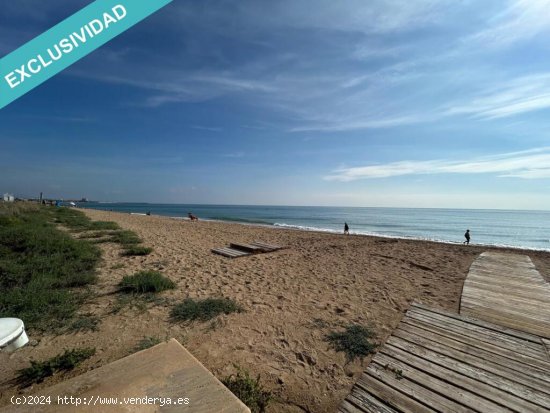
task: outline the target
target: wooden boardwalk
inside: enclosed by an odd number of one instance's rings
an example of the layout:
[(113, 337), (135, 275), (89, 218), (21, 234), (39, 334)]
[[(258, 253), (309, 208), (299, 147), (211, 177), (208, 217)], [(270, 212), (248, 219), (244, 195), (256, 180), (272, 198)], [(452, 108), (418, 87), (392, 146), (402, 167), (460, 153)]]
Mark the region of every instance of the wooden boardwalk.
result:
[(482, 319), (496, 324), (524, 331), (550, 339), (550, 283), (546, 282), (533, 264), (528, 256), (516, 254), (509, 254), (490, 252), (484, 252), (472, 264), (464, 285), (461, 299), (460, 314)]
[[(43, 405), (16, 405), (7, 406), (0, 409), (2, 413), (151, 413), (157, 412), (170, 413), (250, 413), (250, 409), (239, 400), (176, 340), (172, 340), (134, 354), (38, 392), (34, 396), (50, 396), (51, 404), (43, 399)], [(65, 402), (63, 405), (58, 404), (58, 397), (79, 398), (80, 402), (79, 406)], [(189, 399), (186, 405), (184, 398)]]
[(550, 357), (541, 337), (465, 316), (448, 313), (417, 304), (413, 304), (393, 334), (375, 356), (349, 395), (339, 408), (339, 413), (435, 413), (459, 413), (466, 412), (489, 413), (511, 412), (522, 413), (548, 413), (550, 409)]

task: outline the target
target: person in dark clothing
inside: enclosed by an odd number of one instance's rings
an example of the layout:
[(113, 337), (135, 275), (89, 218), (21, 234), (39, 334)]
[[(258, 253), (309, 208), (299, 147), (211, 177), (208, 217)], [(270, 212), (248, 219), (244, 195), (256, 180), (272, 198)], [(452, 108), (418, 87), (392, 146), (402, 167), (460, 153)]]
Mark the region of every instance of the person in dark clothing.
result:
[(470, 231), (468, 228), (466, 232), (464, 235), (465, 239), (464, 244), (469, 245), (470, 241)]
[(349, 227), (347, 223), (347, 221), (344, 226), (344, 233), (345, 235), (349, 235)]

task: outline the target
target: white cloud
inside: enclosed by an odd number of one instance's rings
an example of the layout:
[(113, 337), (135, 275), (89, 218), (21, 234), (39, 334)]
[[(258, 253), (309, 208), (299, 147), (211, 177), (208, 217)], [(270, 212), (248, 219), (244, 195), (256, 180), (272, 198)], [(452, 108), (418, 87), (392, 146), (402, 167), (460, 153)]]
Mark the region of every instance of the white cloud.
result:
[(464, 114), (469, 114), (482, 119), (494, 119), (508, 117), (520, 114), (543, 109), (550, 107), (550, 73), (541, 73), (522, 77), (512, 80), (507, 81), (492, 87), (484, 92), (476, 98), (465, 104), (459, 104), (451, 107), (444, 112), (449, 115)]
[(326, 176), (325, 180), (347, 182), (362, 179), (369, 179), (411, 175), (459, 174), (485, 174), (489, 173), (496, 174), (500, 177), (513, 177), (527, 179), (535, 179), (550, 178), (550, 147), (545, 147), (519, 152), (508, 153), (485, 157), (469, 161), (434, 160), (424, 161), (400, 161), (383, 164), (360, 167), (345, 168), (334, 171), (332, 175)]
[(547, 17), (550, 9), (550, 0), (515, 0), (501, 13), (493, 19), (489, 27), (468, 38), (467, 41), (475, 41), (486, 46), (506, 46), (522, 40), (528, 40), (542, 32), (550, 30), (550, 19)]

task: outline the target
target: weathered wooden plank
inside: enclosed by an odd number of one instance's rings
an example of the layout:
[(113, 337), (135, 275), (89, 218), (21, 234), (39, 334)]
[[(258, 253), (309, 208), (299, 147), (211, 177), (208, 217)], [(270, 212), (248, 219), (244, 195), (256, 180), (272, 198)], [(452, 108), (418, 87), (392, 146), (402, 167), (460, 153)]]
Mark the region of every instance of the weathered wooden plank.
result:
[(424, 347), (419, 346), (393, 336), (387, 343), (390, 347), (396, 348), (413, 354), (426, 360), (431, 363), (436, 364), (477, 381), (497, 388), (513, 396), (524, 400), (531, 404), (550, 409), (550, 394), (524, 386), (512, 378), (499, 375), (466, 363), (462, 360), (458, 360)]
[(352, 391), (351, 395), (348, 399), (352, 404), (359, 407), (362, 411), (375, 413), (399, 413), (399, 412), (385, 403), (377, 399), (359, 387), (355, 387)]
[[(476, 326), (470, 325), (471, 328), (465, 328), (461, 325), (455, 324), (459, 321), (451, 319), (447, 322), (412, 311), (408, 311), (406, 318), (410, 318), (416, 320), (421, 321), (430, 325), (439, 327), (449, 333), (453, 333), (460, 336), (464, 339), (468, 338), (472, 343), (486, 343), (492, 346), (497, 346), (504, 349), (530, 357), (540, 359), (544, 359), (542, 352), (542, 346), (534, 347), (533, 343), (518, 343), (515, 338), (503, 335), (493, 331), (482, 331), (482, 329)], [(478, 331), (474, 330), (475, 327)]]
[(263, 250), (261, 248), (250, 244), (238, 243), (230, 243), (230, 248), (247, 252), (251, 253), (255, 253), (260, 252)]
[(364, 373), (360, 378), (356, 385), (378, 398), (386, 402), (390, 407), (394, 408), (403, 413), (440, 413), (435, 410), (408, 397), (408, 396), (381, 382), (374, 377)]
[(270, 252), (278, 250), (283, 249), (283, 247), (278, 245), (274, 245), (259, 241), (253, 241), (255, 242), (251, 243), (252, 245), (257, 246), (261, 248)]
[(464, 303), (461, 303), (461, 313), (472, 316), (486, 319), (496, 323), (500, 323), (509, 327), (518, 329), (532, 333), (537, 334), (542, 337), (550, 337), (550, 332), (547, 326), (542, 323), (527, 316), (515, 314), (506, 314), (492, 307), (472, 304), (466, 300)]
[[(432, 376), (444, 378), (458, 388), (464, 389), (500, 407), (494, 411), (499, 412), (511, 410), (520, 413), (530, 412), (537, 413), (548, 413), (547, 409), (541, 407), (514, 396), (500, 389), (470, 378), (452, 370), (431, 362), (422, 358), (418, 355), (409, 353), (395, 347), (386, 345), (381, 349), (381, 353), (387, 356), (407, 364)], [(450, 393), (448, 396), (453, 397)], [(470, 407), (474, 408), (475, 404)], [(478, 399), (477, 403), (481, 403)]]
[[(397, 347), (401, 346), (396, 338), (431, 350), (454, 359), (462, 361), (475, 367), (498, 375), (549, 395), (550, 397), (550, 372), (548, 372), (546, 381), (539, 379), (536, 375), (530, 374), (530, 369), (526, 369), (525, 365), (517, 363), (510, 363), (510, 359), (502, 359), (498, 360), (494, 355), (472, 351), (469, 346), (461, 345), (461, 343), (455, 342), (452, 347), (444, 344), (439, 343), (432, 339), (429, 333), (421, 336), (399, 328), (392, 335), (386, 343)], [(539, 374), (544, 374), (544, 371), (538, 371)]]
[(463, 315), (454, 314), (437, 308), (431, 308), (420, 303), (416, 302), (412, 304), (411, 308), (414, 308), (426, 311), (428, 313), (435, 313), (447, 317), (459, 320), (491, 330), (499, 332), (507, 335), (538, 344), (541, 344), (541, 338), (538, 336), (514, 329), (512, 329), (482, 320)]
[(539, 369), (550, 368), (550, 363), (547, 362), (539, 358), (534, 358), (497, 345), (477, 340), (448, 330), (423, 321), (411, 319), (406, 316), (402, 321), (402, 323), (418, 327), (436, 334), (438, 336), (445, 337), (452, 340), (460, 342), (469, 346), (474, 349), (478, 349), (508, 358)]
[(434, 313), (427, 312), (416, 308), (411, 308), (407, 315), (412, 317), (416, 314), (421, 314), (424, 318), (427, 317), (437, 320), (433, 324), (440, 325), (450, 324), (456, 327), (454, 331), (458, 331), (457, 329), (466, 329), (470, 334), (474, 334), (478, 337), (484, 337), (486, 341), (493, 343), (503, 341), (510, 344), (515, 349), (517, 345), (521, 348), (528, 347), (539, 353), (541, 352), (542, 344), (540, 339), (535, 342), (525, 340), (502, 332), (489, 329), (467, 322), (466, 320), (453, 318), (448, 317)]
[(475, 289), (470, 292), (468, 296), (462, 297), (464, 299), (472, 299), (483, 302), (486, 301), (499, 306), (503, 304), (507, 306), (502, 311), (515, 311), (521, 313), (531, 314), (535, 315), (540, 314), (546, 314), (550, 315), (550, 306), (548, 309), (544, 307), (545, 304), (550, 303), (550, 301), (534, 298), (524, 298), (516, 297), (502, 293), (495, 293), (488, 291)]
[(235, 258), (250, 255), (250, 253), (244, 252), (229, 248), (215, 248), (217, 249), (212, 249), (212, 252), (226, 257), (229, 258)]
[(411, 368), (407, 365), (394, 360), (389, 361), (378, 353), (368, 367), (366, 373), (398, 391), (419, 402), (429, 406), (433, 409), (439, 412), (470, 413), (472, 410), (434, 391), (439, 387), (444, 389), (444, 394), (455, 393), (457, 389), (452, 385), (437, 379)]
[(512, 289), (508, 286), (501, 283), (497, 285), (489, 279), (485, 279), (482, 281), (475, 280), (472, 278), (468, 278), (464, 284), (481, 291), (487, 291), (495, 293), (499, 293), (508, 294), (513, 297), (522, 298), (531, 298), (543, 301), (550, 301), (550, 298), (546, 292), (538, 286), (534, 287), (529, 287), (522, 283), (518, 284), (520, 288)]
[(464, 284), (460, 307), (460, 313), (480, 318), (484, 320), (521, 330), (544, 337), (550, 338), (550, 284), (544, 280), (528, 256), (516, 254), (485, 252), (478, 257), (471, 266), (469, 273)]
[(360, 409), (358, 408), (349, 401), (347, 400), (352, 398), (351, 394), (349, 397), (348, 395), (348, 399), (344, 400), (339, 407), (338, 413), (363, 413), (367, 412), (369, 413), (373, 411), (374, 410), (370, 410)]
[(550, 379), (549, 370), (537, 363), (534, 365), (528, 365), (514, 357), (514, 353), (510, 353), (505, 355), (489, 351), (442, 335), (438, 334), (432, 330), (427, 330), (417, 325), (409, 325), (405, 323), (401, 323), (396, 333), (399, 337), (402, 331), (418, 336), (424, 337), (432, 342), (431, 349), (436, 345), (444, 346), (481, 359), (483, 363), (493, 363), (499, 366), (504, 366), (509, 368), (516, 372), (522, 372), (539, 380), (546, 383), (550, 387)]

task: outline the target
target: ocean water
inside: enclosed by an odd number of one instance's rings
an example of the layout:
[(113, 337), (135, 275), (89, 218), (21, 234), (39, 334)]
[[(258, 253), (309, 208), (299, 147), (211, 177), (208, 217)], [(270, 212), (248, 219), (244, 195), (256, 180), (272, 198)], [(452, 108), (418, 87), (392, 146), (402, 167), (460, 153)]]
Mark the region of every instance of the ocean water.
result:
[(341, 233), (345, 222), (350, 226), (350, 233), (356, 234), (462, 243), (466, 229), (471, 229), (471, 244), (492, 245), (550, 251), (550, 211), (467, 210), (461, 209), (366, 208), (340, 207), (243, 206), (217, 205), (194, 205), (127, 203), (81, 203), (79, 207), (124, 212), (143, 213), (184, 218), (189, 211), (202, 219), (228, 221), (299, 229)]

